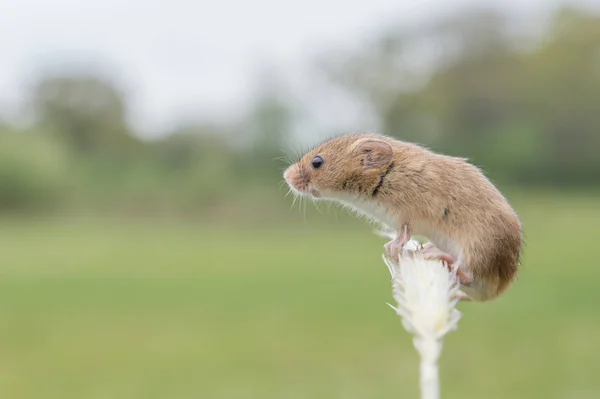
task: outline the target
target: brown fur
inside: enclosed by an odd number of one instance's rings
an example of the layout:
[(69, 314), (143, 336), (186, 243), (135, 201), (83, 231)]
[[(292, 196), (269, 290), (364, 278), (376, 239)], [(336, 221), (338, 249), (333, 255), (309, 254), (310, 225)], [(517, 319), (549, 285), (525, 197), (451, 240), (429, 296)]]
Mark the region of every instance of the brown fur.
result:
[[(473, 300), (490, 300), (504, 292), (515, 279), (519, 268), (523, 239), (521, 221), (505, 198), (480, 170), (463, 159), (435, 153), (421, 146), (370, 133), (342, 135), (326, 141), (307, 153), (285, 172), (286, 181), (298, 193), (344, 201), (391, 228), (397, 229), (403, 222), (411, 226), (413, 234), (426, 237), (436, 246), (459, 260), (459, 268), (473, 280), (464, 286)], [(316, 155), (323, 157), (324, 164), (316, 170), (310, 165)], [(368, 208), (375, 205), (385, 215), (370, 213)]]

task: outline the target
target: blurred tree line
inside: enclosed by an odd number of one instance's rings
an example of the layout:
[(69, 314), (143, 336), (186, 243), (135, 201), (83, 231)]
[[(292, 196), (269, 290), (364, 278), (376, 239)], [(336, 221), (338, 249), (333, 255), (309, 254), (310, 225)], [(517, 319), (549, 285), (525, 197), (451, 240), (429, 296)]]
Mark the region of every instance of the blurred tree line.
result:
[[(324, 64), (335, 81), (363, 99), (375, 109), (382, 124), (382, 130), (400, 138), (421, 143), (445, 153), (466, 157), (482, 167), (494, 178), (513, 184), (567, 186), (600, 185), (600, 16), (565, 7), (556, 13), (551, 23), (539, 38), (527, 41), (514, 35), (512, 22), (502, 14), (488, 10), (476, 10), (455, 15), (415, 32), (391, 32), (370, 45), (340, 61)], [(415, 54), (433, 57), (434, 69), (423, 79), (419, 71), (420, 65), (408, 67)]]
[(250, 193), (255, 188), (281, 179), (281, 165), (274, 161), (281, 156), (282, 142), (292, 123), (291, 110), (278, 90), (268, 84), (263, 85), (250, 112), (230, 126), (207, 123), (180, 127), (158, 140), (141, 140), (127, 120), (125, 97), (111, 81), (91, 76), (46, 76), (35, 85), (28, 98), (36, 122), (26, 130), (0, 123), (0, 211), (43, 211), (52, 209), (126, 211), (130, 213), (169, 212), (193, 214), (219, 206), (226, 200), (236, 201), (240, 192)]
[[(330, 54), (323, 64), (331, 80), (374, 111), (382, 124), (381, 132), (429, 146), (434, 150), (470, 158), (496, 180), (516, 185), (576, 186), (589, 187), (600, 184), (600, 16), (563, 8), (537, 39), (527, 41), (514, 35), (509, 18), (487, 9), (450, 16), (429, 26), (407, 31), (390, 30), (354, 53)], [(58, 207), (99, 209), (207, 211), (261, 187), (277, 187), (283, 165), (275, 160), (282, 155), (283, 144), (299, 117), (281, 87), (265, 82), (249, 114), (229, 125), (207, 123), (181, 127), (157, 141), (140, 140), (127, 121), (127, 109), (123, 94), (110, 82), (95, 77), (51, 76), (41, 80), (29, 95), (36, 122), (26, 130), (0, 123), (0, 210), (34, 210)]]

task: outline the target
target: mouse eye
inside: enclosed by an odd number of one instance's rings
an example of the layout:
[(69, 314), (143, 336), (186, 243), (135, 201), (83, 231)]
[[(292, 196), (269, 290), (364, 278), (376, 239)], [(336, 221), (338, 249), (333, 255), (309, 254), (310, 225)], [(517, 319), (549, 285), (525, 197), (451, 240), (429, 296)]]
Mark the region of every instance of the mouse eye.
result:
[(318, 156), (316, 156), (312, 161), (311, 163), (313, 168), (316, 169), (320, 168), (322, 165), (324, 161), (323, 161), (322, 157)]

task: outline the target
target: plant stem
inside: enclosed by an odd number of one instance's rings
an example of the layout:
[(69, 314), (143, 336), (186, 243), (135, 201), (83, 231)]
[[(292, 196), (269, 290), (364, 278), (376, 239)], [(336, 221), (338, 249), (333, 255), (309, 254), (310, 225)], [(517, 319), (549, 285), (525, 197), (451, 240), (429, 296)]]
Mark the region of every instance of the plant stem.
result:
[[(440, 395), (439, 380), (439, 374), (437, 362), (437, 356), (432, 356), (424, 351), (419, 351), (421, 357), (420, 368), (420, 381), (421, 399), (439, 399)], [(434, 342), (434, 340), (427, 340), (431, 342), (421, 342), (421, 347), (429, 347), (439, 353), (439, 348), (433, 348), (439, 346), (438, 342)]]

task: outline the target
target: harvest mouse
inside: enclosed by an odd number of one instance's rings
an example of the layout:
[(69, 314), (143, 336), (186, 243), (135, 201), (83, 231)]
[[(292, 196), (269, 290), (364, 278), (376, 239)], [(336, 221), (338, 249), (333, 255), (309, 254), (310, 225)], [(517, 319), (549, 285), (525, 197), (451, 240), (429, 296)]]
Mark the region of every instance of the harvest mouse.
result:
[(374, 133), (356, 133), (337, 136), (322, 143), (285, 170), (284, 179), (295, 194), (331, 200), (349, 207), (395, 233), (395, 238), (384, 246), (388, 255), (396, 260), (413, 234), (429, 240), (422, 251), (427, 259), (440, 259), (456, 271), (461, 283), (461, 300), (487, 301), (495, 298), (507, 290), (516, 277), (520, 264), (523, 241), (522, 226), (518, 216), (502, 194), (478, 168), (469, 163), (465, 159), (438, 154), (422, 146)]

